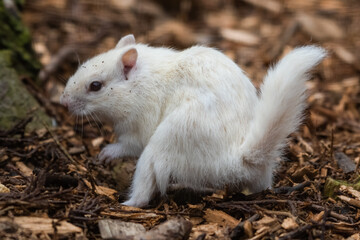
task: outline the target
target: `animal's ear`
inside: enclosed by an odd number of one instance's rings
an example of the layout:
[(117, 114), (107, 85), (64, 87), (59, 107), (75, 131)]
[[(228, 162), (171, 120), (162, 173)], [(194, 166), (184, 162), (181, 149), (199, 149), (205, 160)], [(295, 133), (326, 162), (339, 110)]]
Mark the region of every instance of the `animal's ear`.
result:
[(123, 55), (121, 59), (121, 60), (123, 67), (123, 71), (127, 81), (127, 78), (128, 74), (130, 71), (136, 64), (137, 59), (138, 55), (137, 50), (134, 48), (130, 48), (132, 49), (127, 50)]
[(115, 48), (120, 48), (131, 44), (135, 44), (135, 39), (134, 35), (130, 34), (128, 35), (127, 35), (121, 38), (117, 44)]

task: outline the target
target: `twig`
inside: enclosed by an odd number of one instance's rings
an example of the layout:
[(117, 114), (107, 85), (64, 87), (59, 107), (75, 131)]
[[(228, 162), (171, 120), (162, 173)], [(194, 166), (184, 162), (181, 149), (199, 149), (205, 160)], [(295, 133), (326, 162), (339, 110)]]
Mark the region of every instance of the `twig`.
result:
[(65, 148), (58, 140), (55, 136), (55, 135), (50, 129), (47, 125), (47, 124), (43, 122), (44, 127), (45, 127), (50, 134), (52, 138), (63, 153), (68, 159), (69, 160), (71, 161), (79, 171), (81, 170), (79, 166), (79, 163), (71, 157), (71, 156)]
[[(339, 220), (350, 222), (350, 218), (346, 216), (339, 214), (333, 211), (331, 211), (330, 210), (329, 215)], [(312, 204), (309, 206), (319, 211), (325, 211), (325, 208), (319, 205), (313, 204)]]
[(244, 225), (246, 221), (251, 222), (255, 221), (261, 216), (257, 213), (255, 214), (244, 221), (240, 222), (235, 228), (233, 228), (230, 234), (230, 237), (232, 240), (239, 239), (241, 235), (242, 234), (244, 229)]
[(302, 234), (306, 231), (316, 226), (314, 225), (304, 225), (306, 226), (302, 226), (294, 230), (279, 238), (279, 240), (283, 240), (292, 239)]
[(310, 185), (310, 181), (305, 181), (292, 187), (285, 186), (283, 187), (276, 188), (275, 187), (274, 192), (279, 194), (280, 193), (290, 194), (291, 192), (296, 191), (302, 190), (303, 188), (309, 185)]
[(17, 123), (10, 129), (6, 131), (0, 131), (0, 137), (6, 137), (13, 136), (17, 134), (21, 134), (23, 136), (25, 129), (26, 125), (32, 121), (32, 116), (29, 117), (25, 118), (21, 120)]
[(289, 217), (295, 219), (297, 218), (295, 217), (291, 214), (292, 213), (280, 211), (270, 210), (262, 208), (256, 205), (254, 205), (257, 209), (264, 212), (268, 214), (276, 215), (280, 215)]

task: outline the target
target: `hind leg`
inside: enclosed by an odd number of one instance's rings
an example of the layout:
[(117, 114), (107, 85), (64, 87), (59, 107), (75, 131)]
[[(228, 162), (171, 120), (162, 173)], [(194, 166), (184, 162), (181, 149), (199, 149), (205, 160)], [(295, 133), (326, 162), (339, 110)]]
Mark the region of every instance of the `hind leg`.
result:
[(159, 150), (150, 143), (145, 149), (138, 161), (130, 192), (129, 198), (130, 199), (123, 203), (125, 205), (137, 207), (142, 207), (147, 205), (153, 196), (156, 191), (160, 191), (163, 196), (166, 192), (169, 181), (170, 172), (169, 171), (167, 158), (164, 157)]

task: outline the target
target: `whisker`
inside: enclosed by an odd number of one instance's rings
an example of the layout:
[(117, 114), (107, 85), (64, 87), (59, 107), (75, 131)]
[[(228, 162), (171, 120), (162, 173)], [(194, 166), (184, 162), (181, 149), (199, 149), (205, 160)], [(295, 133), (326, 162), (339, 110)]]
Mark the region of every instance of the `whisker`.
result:
[(88, 122), (91, 126), (92, 128), (93, 126), (91, 122), (88, 117), (88, 113), (86, 113), (85, 116)]
[(74, 52), (77, 58), (78, 62), (78, 66), (79, 68), (81, 64), (78, 52)]
[(59, 74), (58, 73), (57, 77), (62, 83), (66, 84), (67, 83), (67, 79), (61, 75)]
[(96, 118), (98, 123), (99, 123), (102, 128), (103, 126), (102, 121), (100, 120), (96, 113), (93, 113)]
[(94, 117), (92, 113), (90, 111), (90, 116), (94, 121), (96, 125), (99, 130), (101, 136), (103, 136), (102, 130), (101, 129)]
[(84, 130), (84, 117), (85, 116), (81, 115), (82, 119), (82, 127), (81, 136), (83, 139), (84, 134), (83, 136)]
[(76, 115), (75, 124), (75, 131), (77, 132), (78, 131), (78, 127), (79, 117), (80, 116)]

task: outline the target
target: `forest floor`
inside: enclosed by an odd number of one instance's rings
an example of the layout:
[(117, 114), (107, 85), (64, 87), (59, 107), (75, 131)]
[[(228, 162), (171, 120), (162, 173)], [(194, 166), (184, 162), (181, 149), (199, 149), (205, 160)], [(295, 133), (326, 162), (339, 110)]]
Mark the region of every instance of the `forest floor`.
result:
[[(23, 11), (23, 20), (32, 32), (34, 47), (44, 67), (39, 75), (40, 85), (32, 84), (35, 80), (24, 78), (30, 90), (54, 120), (56, 127), (47, 127), (31, 133), (25, 131), (25, 126), (33, 117), (26, 118), (9, 131), (0, 132), (0, 239), (99, 239), (103, 238), (136, 239), (141, 236), (145, 239), (243, 239), (360, 239), (360, 180), (359, 176), (360, 150), (360, 74), (360, 2), (355, 0), (255, 0), (233, 1), (220, 0), (206, 1), (129, 0), (125, 1), (109, 0), (105, 1), (87, 0), (71, 1), (51, 0), (45, 1), (33, 0), (27, 2)], [(79, 62), (114, 47), (120, 38), (132, 32), (138, 41), (155, 46), (168, 46), (180, 50), (199, 43), (218, 48), (241, 66), (258, 87), (269, 66), (296, 46), (316, 44), (329, 50), (329, 55), (313, 73), (313, 77), (307, 84), (309, 91), (307, 119), (299, 131), (293, 134), (285, 155), (275, 174), (274, 189), (254, 194), (239, 193), (232, 194), (223, 190), (208, 190), (200, 193), (185, 189), (170, 189), (167, 198), (157, 198), (145, 209), (122, 206), (135, 166), (136, 159), (121, 159), (114, 168), (92, 164), (100, 150), (114, 138), (110, 127), (86, 119), (76, 120), (58, 102), (67, 78), (74, 73)]]

